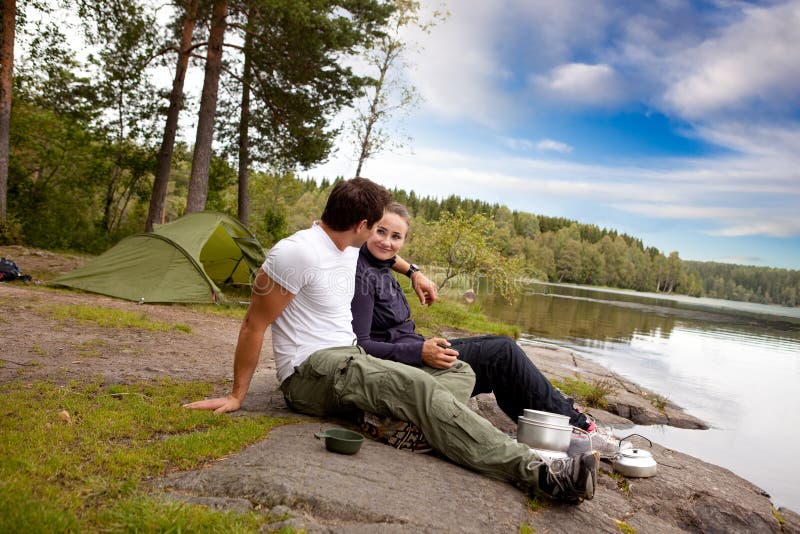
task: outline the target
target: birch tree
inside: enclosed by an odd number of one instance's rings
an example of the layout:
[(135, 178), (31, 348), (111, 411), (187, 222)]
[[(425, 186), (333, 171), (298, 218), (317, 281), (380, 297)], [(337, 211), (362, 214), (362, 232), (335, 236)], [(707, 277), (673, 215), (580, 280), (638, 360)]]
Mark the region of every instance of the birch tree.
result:
[[(409, 27), (415, 27), (424, 32), (429, 32), (436, 22), (445, 18), (445, 14), (439, 11), (434, 12), (433, 17), (427, 21), (422, 21), (420, 17), (420, 2), (413, 0), (393, 0), (395, 10), (388, 24), (388, 32), (377, 41), (377, 46), (366, 51), (364, 56), (375, 78), (367, 87), (365, 93), (365, 107), (357, 110), (357, 115), (351, 126), (358, 154), (358, 160), (355, 176), (360, 176), (364, 164), (366, 160), (389, 147), (393, 141), (393, 137), (387, 126), (388, 121), (399, 112), (408, 111), (417, 105), (419, 98), (416, 88), (405, 80), (401, 71), (407, 67), (405, 56), (412, 46), (402, 37), (403, 30)], [(399, 145), (402, 141), (394, 140)]]

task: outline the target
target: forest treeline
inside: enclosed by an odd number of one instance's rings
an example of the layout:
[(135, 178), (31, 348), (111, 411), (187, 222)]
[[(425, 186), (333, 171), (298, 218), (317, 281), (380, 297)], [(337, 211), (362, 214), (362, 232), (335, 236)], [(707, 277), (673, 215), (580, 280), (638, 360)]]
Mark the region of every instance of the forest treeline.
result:
[[(175, 17), (161, 33), (142, 2), (62, 0), (83, 15), (86, 38), (100, 46), (98, 53), (80, 62), (57, 22), (21, 21), (21, 34), (28, 35), (27, 51), (15, 66), (8, 142), (7, 215), (0, 218), (0, 244), (22, 243), (39, 248), (100, 253), (126, 236), (200, 208), (221, 211), (241, 218), (266, 247), (308, 224), (321, 213), (332, 182), (297, 178), (296, 172), (327, 158), (338, 130), (329, 123), (334, 112), (352, 105), (373, 81), (338, 65), (344, 55), (361, 53), (379, 43), (394, 8), (411, 9), (415, 3), (363, 0), (270, 2), (265, 0), (213, 1), (188, 0), (175, 2)], [(522, 212), (470, 198), (467, 191), (442, 199), (395, 189), (394, 198), (408, 206), (415, 220), (406, 253), (411, 260), (445, 266), (445, 279), (463, 273), (486, 275), (507, 286), (510, 279), (533, 279), (797, 306), (800, 300), (800, 271), (735, 265), (683, 261), (675, 251), (666, 254), (629, 235), (572, 220)], [(169, 120), (185, 107), (185, 96), (178, 82), (192, 64), (207, 67), (213, 56), (199, 51), (211, 47), (214, 30), (223, 44), (231, 43), (224, 62), (217, 63), (218, 110), (211, 113), (215, 145), (199, 131), (194, 146), (175, 138), (176, 123)], [(151, 63), (160, 61), (173, 70), (175, 83), (169, 95), (157, 92), (146, 74)], [(209, 153), (197, 154), (201, 143)], [(197, 122), (203, 122), (202, 101)]]

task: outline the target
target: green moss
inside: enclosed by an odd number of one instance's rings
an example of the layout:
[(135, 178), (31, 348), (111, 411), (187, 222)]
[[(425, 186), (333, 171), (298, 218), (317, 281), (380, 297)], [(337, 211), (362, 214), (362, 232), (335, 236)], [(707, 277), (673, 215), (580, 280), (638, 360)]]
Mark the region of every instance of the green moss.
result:
[(536, 532), (535, 531), (533, 527), (527, 524), (521, 524), (519, 528), (519, 534), (533, 534)]
[[(259, 514), (225, 514), (210, 511), (202, 507), (159, 502), (141, 482), (175, 470), (198, 468), (207, 462), (235, 452), (266, 435), (271, 429), (291, 420), (263, 417), (223, 417), (207, 412), (182, 409), (183, 402), (209, 395), (212, 387), (208, 384), (163, 382), (104, 386), (98, 383), (72, 384), (65, 387), (43, 382), (29, 384), (11, 383), (0, 386), (0, 395), (5, 401), (0, 411), (0, 532), (130, 531), (147, 532), (204, 530), (226, 532), (257, 531), (271, 519)], [(59, 415), (63, 410), (70, 415), (68, 424)]]
[(781, 514), (777, 509), (773, 508), (772, 509), (772, 514), (781, 525), (784, 525), (785, 521), (784, 517)]
[(636, 533), (636, 529), (623, 521), (617, 520), (615, 520), (615, 524), (620, 530), (622, 532), (625, 534), (634, 534)]

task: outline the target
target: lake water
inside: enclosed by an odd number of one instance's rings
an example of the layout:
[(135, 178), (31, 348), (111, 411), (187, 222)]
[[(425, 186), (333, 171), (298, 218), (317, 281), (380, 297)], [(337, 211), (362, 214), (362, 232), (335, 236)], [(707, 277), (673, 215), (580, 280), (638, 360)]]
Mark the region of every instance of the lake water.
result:
[(530, 284), (512, 307), (498, 296), (481, 295), (480, 301), (488, 317), (519, 326), (524, 338), (550, 342), (567, 347), (665, 397), (711, 425), (710, 430), (687, 430), (661, 426), (636, 426), (629, 432), (638, 432), (660, 444), (730, 469), (770, 493), (774, 504), (800, 511), (800, 374), (800, 309), (796, 309), (715, 300), (595, 289), (551, 284)]

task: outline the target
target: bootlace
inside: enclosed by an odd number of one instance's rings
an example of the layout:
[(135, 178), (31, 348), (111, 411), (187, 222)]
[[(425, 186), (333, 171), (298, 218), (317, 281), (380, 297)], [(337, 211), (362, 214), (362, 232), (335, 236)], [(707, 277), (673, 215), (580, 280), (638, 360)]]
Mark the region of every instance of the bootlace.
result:
[(578, 494), (571, 476), (570, 470), (571, 464), (578, 458), (558, 458), (551, 461), (546, 472), (546, 479), (549, 484), (558, 486), (562, 492), (572, 495)]

